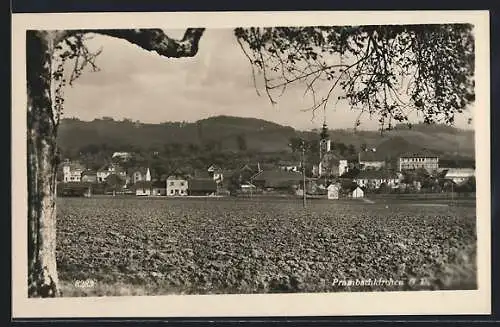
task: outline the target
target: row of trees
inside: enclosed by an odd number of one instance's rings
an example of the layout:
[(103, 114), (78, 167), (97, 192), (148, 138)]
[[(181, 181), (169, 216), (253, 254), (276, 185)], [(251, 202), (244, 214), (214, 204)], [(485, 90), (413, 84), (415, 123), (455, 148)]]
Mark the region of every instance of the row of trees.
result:
[[(157, 152), (166, 156), (171, 156), (175, 157), (214, 153), (227, 152), (235, 152), (224, 149), (222, 140), (207, 140), (201, 144), (193, 143), (184, 144), (177, 142), (173, 142), (162, 145), (151, 146), (146, 148), (131, 144), (122, 144), (113, 146), (106, 143), (96, 144), (88, 144), (79, 148), (71, 149), (60, 149), (61, 153), (66, 157), (71, 158), (76, 158), (82, 155), (101, 155), (110, 156), (114, 152), (119, 152), (127, 148), (127, 152), (142, 153), (148, 152), (153, 153)], [(248, 150), (247, 140), (244, 134), (239, 134), (235, 138), (237, 145), (236, 151), (245, 152)]]
[[(319, 154), (319, 138), (317, 139), (304, 140), (299, 137), (291, 137), (289, 140), (289, 145), (293, 153), (294, 152), (300, 152), (302, 149), (302, 145), (304, 141), (305, 148), (307, 153), (313, 155)], [(355, 145), (351, 144), (346, 144), (342, 142), (337, 142), (331, 141), (331, 150), (338, 153), (343, 156), (355, 156), (360, 149), (357, 149)]]

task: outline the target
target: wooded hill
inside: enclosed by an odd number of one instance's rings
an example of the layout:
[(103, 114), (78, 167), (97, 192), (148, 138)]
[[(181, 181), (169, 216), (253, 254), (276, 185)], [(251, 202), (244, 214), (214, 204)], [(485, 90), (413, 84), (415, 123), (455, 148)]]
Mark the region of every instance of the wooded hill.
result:
[[(290, 127), (259, 119), (224, 116), (217, 116), (191, 123), (179, 122), (169, 122), (158, 124), (147, 124), (128, 120), (116, 121), (110, 118), (96, 119), (92, 121), (82, 121), (74, 118), (61, 120), (58, 136), (58, 143), (63, 153), (96, 150), (103, 147), (111, 151), (161, 151), (170, 146), (181, 146), (192, 152), (202, 149), (207, 151), (236, 152), (248, 151), (266, 153), (276, 153), (290, 151), (290, 138), (299, 137), (307, 139), (318, 139), (319, 131), (299, 131)], [(381, 135), (380, 131), (357, 131), (346, 129), (329, 131), (330, 139), (335, 143), (352, 144), (358, 149), (365, 145), (377, 148), (377, 153), (383, 156), (394, 156), (406, 151), (416, 151), (427, 149), (438, 153), (444, 157), (459, 157), (474, 158), (474, 131), (457, 129), (450, 126), (417, 124), (410, 127), (401, 124), (391, 131), (386, 131)]]

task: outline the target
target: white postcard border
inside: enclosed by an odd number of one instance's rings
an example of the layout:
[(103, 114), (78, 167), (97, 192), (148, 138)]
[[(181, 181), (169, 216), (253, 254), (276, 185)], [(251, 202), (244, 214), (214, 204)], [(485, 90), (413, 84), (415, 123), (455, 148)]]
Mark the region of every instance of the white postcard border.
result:
[[(427, 11), (323, 12), (257, 12), (151, 13), (82, 13), (60, 14), (13, 14), (12, 19), (12, 177), (12, 313), (14, 318), (29, 318), (48, 317), (59, 318), (82, 317), (148, 317), (273, 316), (379, 315), (450, 314), (487, 314), (491, 313), (490, 242), (491, 199), (490, 188), (490, 161), (489, 16), (488, 11)], [(25, 30), (30, 29), (130, 28), (161, 28), (170, 29), (191, 27), (228, 28), (251, 26), (331, 25), (450, 23), (455, 22), (475, 24), (476, 50), (476, 103), (474, 111), (477, 183), (478, 290), (472, 291), (366, 292), (344, 293), (240, 295), (183, 295), (140, 297), (28, 299), (27, 294), (27, 246), (26, 105)]]

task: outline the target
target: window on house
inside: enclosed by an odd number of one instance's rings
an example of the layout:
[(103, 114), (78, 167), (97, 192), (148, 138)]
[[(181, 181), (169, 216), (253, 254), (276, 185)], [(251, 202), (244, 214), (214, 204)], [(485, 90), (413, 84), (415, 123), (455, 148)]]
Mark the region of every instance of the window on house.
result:
[(170, 186), (174, 186), (174, 182), (172, 180), (169, 184)]
[(174, 190), (170, 190), (170, 194), (173, 194), (174, 192)]
[(180, 186), (184, 186), (185, 185), (184, 182), (180, 182)]

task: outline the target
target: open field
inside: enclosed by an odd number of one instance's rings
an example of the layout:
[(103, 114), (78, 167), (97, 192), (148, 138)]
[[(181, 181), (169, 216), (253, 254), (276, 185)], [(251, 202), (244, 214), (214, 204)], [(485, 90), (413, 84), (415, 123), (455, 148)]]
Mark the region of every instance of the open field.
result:
[[(433, 289), (476, 289), (476, 220), (474, 207), (414, 205), (403, 201), (376, 203), (318, 200), (310, 201), (308, 208), (303, 209), (300, 199), (276, 199), (270, 200), (221, 198), (217, 199), (103, 198), (58, 198), (58, 247), (57, 256), (63, 296), (72, 296), (193, 294), (296, 292), (383, 291)], [(344, 285), (348, 281), (391, 280), (397, 284)]]

